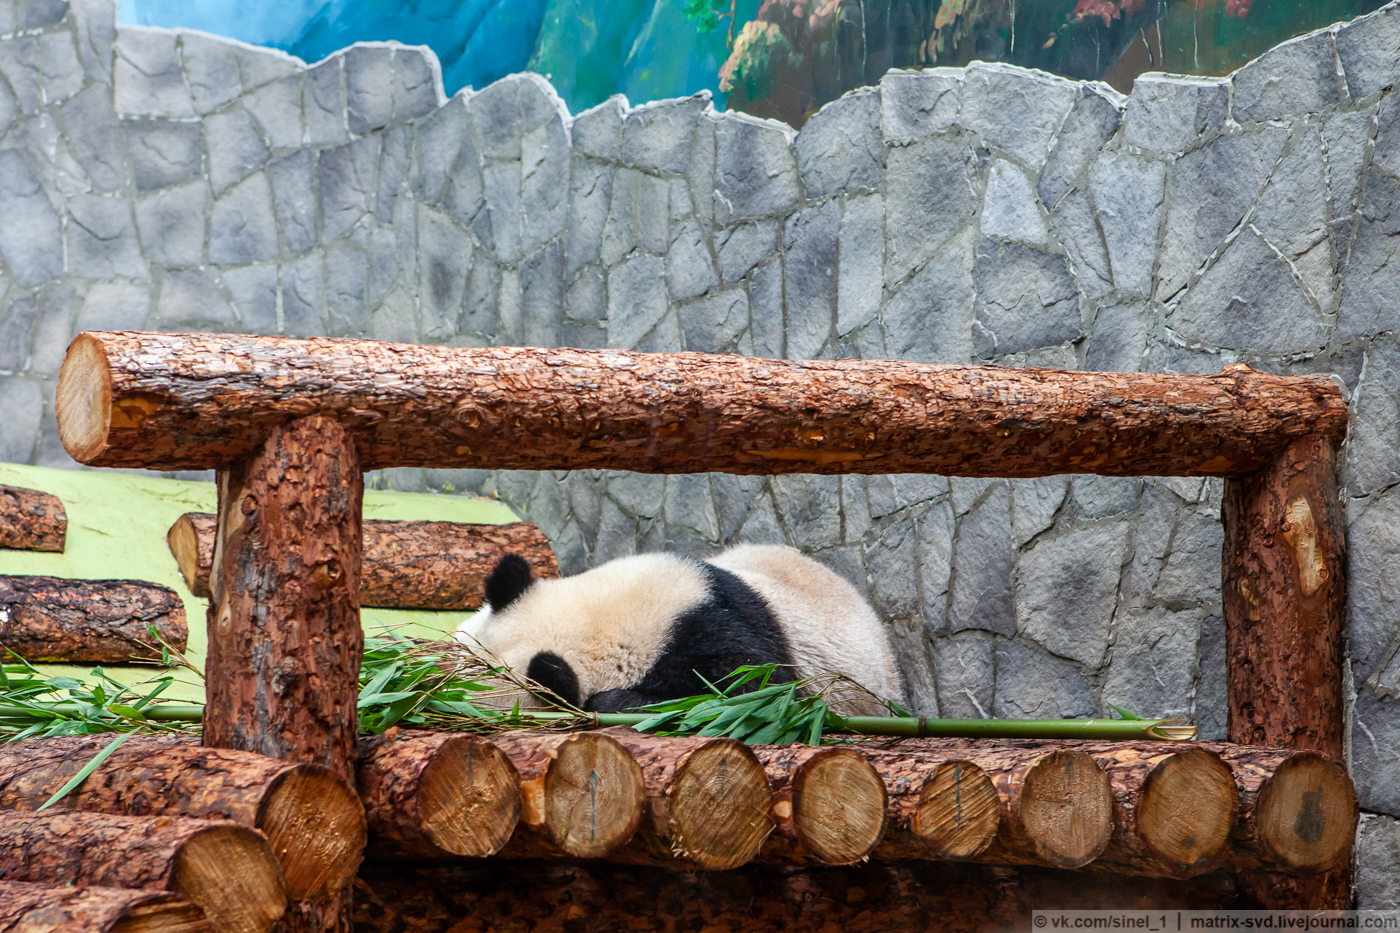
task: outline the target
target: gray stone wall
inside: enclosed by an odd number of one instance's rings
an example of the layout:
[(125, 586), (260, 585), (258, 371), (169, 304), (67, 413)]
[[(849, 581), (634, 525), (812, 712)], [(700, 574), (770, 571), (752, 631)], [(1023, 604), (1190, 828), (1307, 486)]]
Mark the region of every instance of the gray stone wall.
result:
[[(1224, 80), (1144, 75), (1130, 96), (995, 64), (895, 74), (827, 106), (797, 134), (781, 124), (715, 112), (705, 96), (630, 107), (619, 98), (572, 117), (544, 79), (526, 74), (443, 101), (436, 62), (424, 49), (360, 44), (311, 67), (283, 55), (193, 33), (121, 27), (108, 0), (0, 0), (0, 460), (71, 466), (56, 438), (51, 395), (66, 343), (80, 330), (134, 328), (350, 336), (459, 345), (520, 344), (728, 352), (790, 358), (858, 357), (1171, 372), (1212, 372), (1236, 360), (1281, 373), (1336, 373), (1352, 393), (1353, 423), (1341, 470), (1350, 535), (1351, 762), (1364, 809), (1358, 876), (1362, 904), (1395, 906), (1400, 800), (1400, 258), (1400, 6), (1283, 45)], [(947, 716), (1102, 715), (1110, 705), (1196, 718), (1208, 738), (1224, 735), (1223, 637), (1219, 593), (1219, 482), (1066, 476), (1014, 482), (918, 476), (774, 478), (390, 470), (373, 478), (396, 488), (499, 494), (544, 527), (569, 572), (631, 552), (668, 548), (702, 556), (736, 540), (792, 542), (866, 591), (889, 625), (916, 711)]]

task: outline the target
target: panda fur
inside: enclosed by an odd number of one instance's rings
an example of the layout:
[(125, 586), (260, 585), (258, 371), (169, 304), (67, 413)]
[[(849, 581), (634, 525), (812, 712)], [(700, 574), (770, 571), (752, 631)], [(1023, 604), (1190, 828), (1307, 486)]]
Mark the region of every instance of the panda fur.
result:
[[(645, 554), (619, 558), (575, 576), (552, 580), (534, 580), (524, 559), (506, 554), (486, 581), (486, 607), (460, 625), (456, 636), (466, 644), (479, 644), (498, 658), (577, 707), (608, 713), (699, 693), (745, 664), (781, 663), (771, 682), (798, 680), (829, 672), (842, 673), (880, 697), (901, 700), (900, 682), (883, 626), (865, 600), (840, 576), (791, 547), (739, 544), (706, 562), (671, 554)], [(886, 708), (855, 691), (835, 695), (832, 706), (845, 714), (881, 714)]]

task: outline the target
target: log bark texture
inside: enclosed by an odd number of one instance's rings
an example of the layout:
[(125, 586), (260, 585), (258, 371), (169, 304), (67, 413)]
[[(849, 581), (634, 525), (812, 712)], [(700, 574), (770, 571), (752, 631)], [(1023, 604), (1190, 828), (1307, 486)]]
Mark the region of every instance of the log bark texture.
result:
[(271, 757), (321, 765), (353, 783), (356, 757), (358, 678), (363, 649), (357, 597), (360, 568), (363, 476), (352, 440), (333, 420), (311, 416), (274, 430), (255, 455), (218, 474), (220, 530), (211, 583), (204, 744), (258, 752)]
[(1226, 482), (1222, 510), (1225, 537), (1222, 584), (1227, 650), (1228, 735), (1231, 743), (1311, 749), (1338, 759), (1343, 753), (1342, 626), (1345, 603), (1345, 538), (1335, 479), (1333, 446), (1327, 437), (1313, 436), (1293, 441), (1268, 467), (1256, 475)]
[(602, 858), (620, 849), (632, 839), (643, 819), (646, 800), (646, 788), (642, 770), (629, 751), (615, 739), (599, 732), (553, 733), (509, 732), (493, 737), (492, 742), (509, 757), (520, 776), (521, 812), (515, 833), (500, 854), (507, 858), (559, 857)]
[(161, 659), (161, 649), (146, 628), (153, 625), (165, 641), (182, 651), (187, 647), (188, 630), (183, 603), (174, 590), (160, 585), (132, 580), (75, 580), (44, 576), (0, 576), (0, 643), (30, 661), (60, 661), (78, 663), (126, 663), (136, 659)]
[[(324, 767), (269, 758), (255, 753), (202, 747), (192, 739), (160, 736), (127, 738), (84, 782), (55, 805), (75, 810), (135, 816), (177, 816), (231, 820), (262, 831), (281, 867), (289, 895), (294, 899), (319, 899), (349, 883), (361, 859), (365, 841), (365, 815), (353, 787)], [(0, 810), (36, 811), (114, 739), (114, 735), (40, 738), (0, 746)]]
[(880, 773), (858, 752), (850, 748), (795, 746), (760, 746), (753, 749), (767, 771), (773, 790), (772, 810), (774, 829), (760, 856), (763, 861), (790, 864), (849, 865), (863, 860), (874, 850), (884, 830), (888, 795)]
[(250, 455), (273, 428), (294, 416), (321, 415), (338, 419), (355, 438), (365, 470), (399, 465), (507, 469), (622, 469), (647, 473), (716, 471), (745, 474), (930, 472), (970, 476), (1037, 476), (1062, 473), (1121, 475), (1244, 475), (1260, 468), (1291, 439), (1313, 432), (1341, 440), (1347, 416), (1340, 389), (1324, 377), (1280, 377), (1236, 366), (1213, 376), (1070, 372), (851, 360), (790, 362), (732, 356), (520, 348), (465, 349), (332, 339), (88, 332), (78, 336), (68, 350), (55, 396), (60, 434), (67, 451), (83, 464), (172, 470), (220, 468)]
[(57, 496), (37, 490), (0, 485), (0, 548), (23, 549), (50, 552), (62, 552), (65, 546), (67, 521), (65, 509)]
[(18, 882), (0, 882), (0, 933), (153, 933), (217, 933), (198, 907), (174, 895), (150, 891), (99, 887), (64, 887)]
[(134, 817), (66, 811), (48, 813), (0, 813), (0, 881), (21, 881), (60, 885), (90, 885), (175, 891), (202, 909), (215, 929), (229, 933), (267, 933), (285, 910), (286, 898), (278, 865), (261, 833), (233, 822), (161, 817)]
[(678, 868), (691, 867), (709, 870), (729, 870), (754, 859), (773, 827), (769, 813), (772, 799), (767, 772), (748, 746), (727, 738), (674, 737), (652, 736), (625, 727), (604, 730), (630, 753), (641, 767), (646, 793), (646, 809), (638, 831), (630, 843), (612, 856), (615, 860), (636, 864), (655, 864)]
[[(364, 538), (359, 598), (361, 607), (442, 610), (476, 610), (483, 604), (485, 580), (504, 553), (515, 553), (527, 559), (535, 578), (551, 579), (559, 576), (557, 558), (539, 527), (529, 522), (483, 525), (446, 522), (367, 520), (363, 522)], [(188, 587), (195, 597), (208, 597), (217, 517), (204, 513), (186, 513), (173, 524), (166, 538)]]
[(861, 754), (875, 766), (885, 783), (890, 798), (885, 832), (871, 857), (882, 860), (934, 859), (954, 861), (974, 860), (994, 842), (1001, 820), (1000, 801), (993, 780), (976, 764), (959, 755), (914, 751), (884, 751), (862, 747)]
[(504, 862), (493, 859), (474, 863), (390, 861), (366, 863), (356, 893), (355, 924), (357, 933), (483, 933), (567, 931), (571, 933), (689, 933), (889, 933), (893, 931), (941, 931), (971, 933), (1031, 929), (1032, 909), (1240, 909), (1246, 906), (1231, 875), (1219, 873), (1187, 881), (1145, 878), (1125, 884), (1123, 878), (1108, 874), (937, 862), (871, 863), (851, 867), (795, 868), (751, 864), (729, 872), (681, 872), (611, 863), (570, 864), (557, 861)]
[(518, 821), (521, 807), (519, 775), (508, 757), (488, 740), (462, 734), (397, 731), (392, 735), (362, 737), (359, 748), (358, 783), (378, 853), (395, 855), (487, 857), (499, 851), (508, 841)]

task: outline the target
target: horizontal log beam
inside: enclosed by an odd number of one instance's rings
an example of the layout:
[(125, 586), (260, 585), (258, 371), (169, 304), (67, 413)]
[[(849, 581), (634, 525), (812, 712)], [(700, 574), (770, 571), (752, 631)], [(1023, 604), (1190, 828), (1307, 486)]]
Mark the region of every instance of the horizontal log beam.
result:
[[(359, 595), (361, 607), (440, 610), (476, 610), (483, 604), (485, 580), (505, 552), (524, 556), (536, 578), (548, 579), (558, 577), (558, 560), (545, 536), (533, 522), (514, 522), (497, 525), (423, 521), (364, 520), (363, 524), (363, 552)], [(197, 597), (208, 598), (217, 518), (209, 513), (186, 513), (171, 526), (166, 539), (189, 589)]]
[(51, 552), (63, 552), (65, 545), (67, 521), (66, 512), (59, 498), (51, 494), (31, 489), (0, 485), (0, 548), (33, 550)]
[(147, 629), (153, 625), (163, 640), (183, 652), (187, 646), (188, 628), (183, 604), (175, 590), (157, 584), (132, 580), (76, 580), (44, 576), (0, 576), (0, 643), (29, 661), (64, 661), (78, 663), (125, 663), (137, 659), (161, 659), (161, 647)]
[(365, 469), (402, 466), (544, 469), (610, 468), (652, 473), (725, 472), (742, 474), (924, 472), (970, 476), (1035, 476), (1064, 473), (1239, 476), (1259, 470), (1293, 438), (1316, 433), (1340, 441), (1346, 428), (1346, 406), (1339, 387), (1323, 376), (1281, 377), (1234, 365), (1213, 376), (1073, 372), (848, 360), (792, 362), (730, 356), (518, 348), (451, 348), (351, 340), (91, 332), (76, 337), (65, 359), (56, 398), (60, 437), (73, 458), (89, 465), (173, 470), (217, 468), (249, 456), (277, 425), (308, 414), (334, 417), (351, 433)]

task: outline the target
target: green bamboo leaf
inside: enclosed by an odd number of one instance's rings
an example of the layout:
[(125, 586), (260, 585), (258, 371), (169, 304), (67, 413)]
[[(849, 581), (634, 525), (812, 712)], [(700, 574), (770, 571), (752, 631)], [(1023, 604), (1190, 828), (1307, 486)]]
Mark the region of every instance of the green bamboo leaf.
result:
[(129, 738), (142, 730), (138, 729), (119, 736), (104, 748), (47, 801), (37, 809), (36, 813), (47, 809), (83, 783), (109, 756)]

